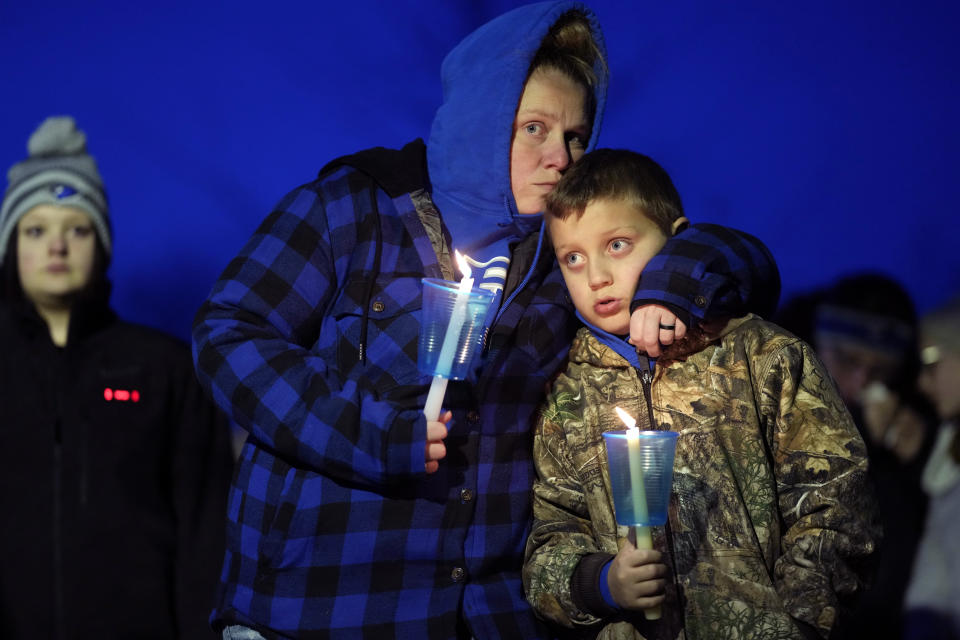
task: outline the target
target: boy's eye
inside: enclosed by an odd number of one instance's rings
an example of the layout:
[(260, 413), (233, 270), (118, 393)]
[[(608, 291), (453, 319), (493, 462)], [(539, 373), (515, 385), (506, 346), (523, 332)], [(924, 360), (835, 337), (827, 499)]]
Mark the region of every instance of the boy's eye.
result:
[(618, 253), (627, 250), (629, 247), (629, 242), (624, 239), (616, 239), (610, 243), (610, 247), (612, 251)]
[(529, 123), (524, 126), (524, 130), (529, 134), (534, 136), (542, 134), (544, 128), (541, 123)]
[(583, 262), (583, 258), (577, 254), (573, 253), (567, 255), (564, 260), (567, 266), (571, 267), (575, 267), (579, 265)]

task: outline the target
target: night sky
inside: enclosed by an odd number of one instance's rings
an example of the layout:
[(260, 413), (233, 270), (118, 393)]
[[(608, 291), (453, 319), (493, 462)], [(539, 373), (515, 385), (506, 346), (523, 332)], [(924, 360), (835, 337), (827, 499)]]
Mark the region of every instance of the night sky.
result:
[[(371, 146), (397, 146), (427, 134), (440, 98), (439, 67), (445, 53), (476, 26), (517, 4), (503, 1), (199, 2), (192, 3), (50, 2), (0, 2), (0, 58), (3, 62), (0, 162), (4, 170), (25, 157), (27, 136), (47, 115), (74, 114), (100, 166), (110, 197), (115, 234), (114, 305), (122, 316), (187, 338), (193, 314), (219, 274), (275, 202), (289, 189), (310, 180), (330, 158)], [(691, 220), (717, 222), (752, 232), (768, 244), (781, 267), (785, 298), (857, 269), (883, 270), (905, 284), (922, 312), (960, 293), (957, 190), (960, 99), (960, 2), (627, 2), (606, 0), (591, 3), (605, 29), (612, 85), (600, 145), (631, 148), (654, 157), (672, 174)]]

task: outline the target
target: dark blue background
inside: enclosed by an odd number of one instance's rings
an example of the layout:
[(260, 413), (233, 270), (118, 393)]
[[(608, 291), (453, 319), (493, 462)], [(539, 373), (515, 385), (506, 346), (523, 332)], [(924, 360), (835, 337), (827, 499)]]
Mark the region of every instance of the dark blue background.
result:
[[(73, 114), (85, 131), (109, 189), (115, 232), (114, 303), (123, 316), (187, 337), (192, 316), (215, 278), (284, 191), (311, 179), (327, 159), (371, 145), (396, 146), (427, 133), (440, 98), (439, 67), (445, 53), (476, 26), (515, 5), (507, 1), (273, 2), (0, 2), (1, 101), (0, 164), (4, 169), (25, 156), (28, 135), (47, 114)], [(885, 269), (909, 287), (922, 312), (960, 290), (960, 258), (956, 238), (960, 79), (960, 4), (954, 0), (906, 2), (630, 2), (602, 0), (592, 3), (605, 30), (613, 79), (600, 144), (638, 149), (656, 158), (672, 173), (692, 220), (719, 222), (751, 231), (771, 247), (781, 267), (786, 295), (825, 283), (842, 272), (863, 268)]]

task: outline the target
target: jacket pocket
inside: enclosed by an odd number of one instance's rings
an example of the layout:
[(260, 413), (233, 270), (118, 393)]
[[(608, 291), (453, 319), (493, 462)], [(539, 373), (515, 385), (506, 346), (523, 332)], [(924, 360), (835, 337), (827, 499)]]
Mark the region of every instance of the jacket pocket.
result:
[(803, 639), (802, 635), (786, 609), (770, 578), (763, 561), (749, 550), (735, 549), (715, 549), (702, 553), (694, 568), (684, 581), (687, 605), (686, 618), (689, 637), (707, 639), (726, 638), (735, 639), (764, 638)]
[(273, 509), (268, 525), (260, 542), (259, 552), (261, 565), (276, 570), (290, 565), (296, 555), (296, 550), (289, 547), (298, 540), (312, 539), (314, 532), (300, 532), (292, 536), (299, 497), (302, 490), (305, 471), (290, 466), (281, 460), (260, 452), (261, 460), (254, 462), (255, 466), (270, 468), (270, 475), (267, 481), (265, 503), (258, 506), (264, 509)]
[(337, 329), (337, 367), (344, 379), (363, 378), (381, 393), (388, 393), (393, 389), (418, 382), (420, 375), (417, 369), (417, 349), (421, 303), (421, 285), (419, 277), (399, 277), (385, 274), (378, 277), (367, 301), (369, 280), (354, 278), (346, 283), (331, 310)]

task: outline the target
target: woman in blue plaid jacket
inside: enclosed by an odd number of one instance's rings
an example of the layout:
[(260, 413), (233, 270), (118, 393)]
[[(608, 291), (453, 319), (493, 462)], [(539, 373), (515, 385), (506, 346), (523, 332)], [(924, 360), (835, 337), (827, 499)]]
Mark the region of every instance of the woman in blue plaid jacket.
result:
[[(547, 383), (564, 361), (578, 324), (541, 224), (542, 201), (567, 167), (595, 144), (606, 97), (607, 73), (602, 35), (593, 12), (578, 3), (563, 1), (522, 6), (477, 29), (449, 54), (442, 65), (444, 97), (426, 144), (418, 140), (399, 150), (373, 149), (331, 162), (316, 179), (286, 194), (221, 276), (194, 321), (194, 352), (199, 377), (214, 398), (248, 432), (229, 499), (227, 549), (213, 625), (227, 637), (376, 638), (549, 638), (525, 601), (519, 572), (530, 521), (532, 468), (530, 425)], [(691, 258), (674, 261), (687, 272), (660, 271), (638, 288), (635, 337), (653, 356), (675, 333), (658, 327), (676, 323), (676, 333), (705, 315), (760, 310), (749, 291), (763, 291), (776, 301), (780, 282), (764, 248), (736, 243), (744, 256), (727, 251), (728, 235), (677, 236), (666, 249)], [(430, 379), (416, 369), (422, 277), (458, 279), (450, 258), (454, 248), (469, 256), (478, 285), (496, 293), (483, 352), (470, 378), (448, 385), (443, 421), (426, 423), (422, 410)]]

